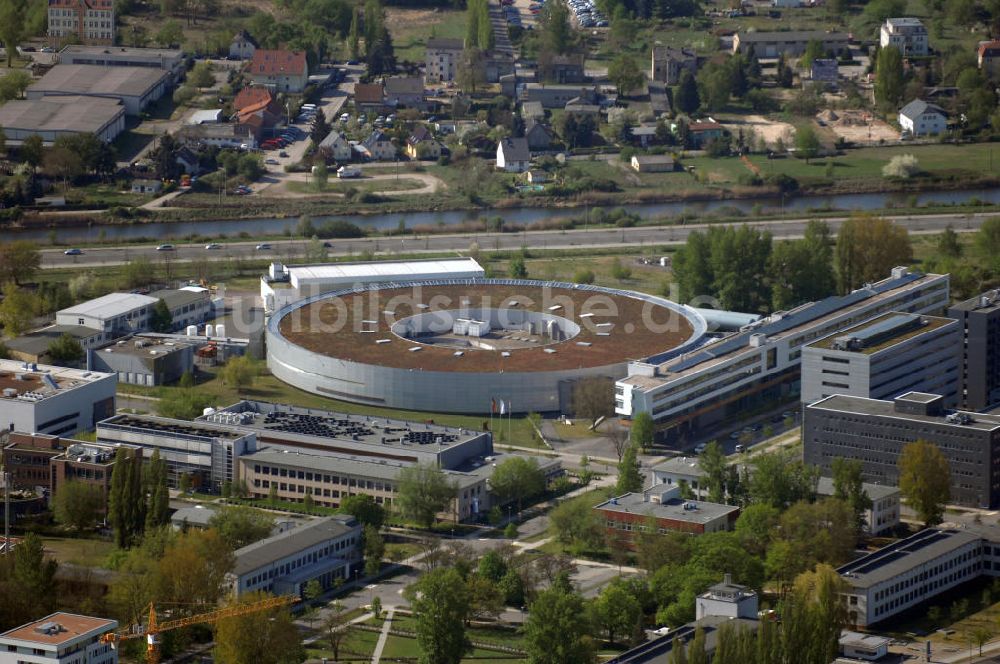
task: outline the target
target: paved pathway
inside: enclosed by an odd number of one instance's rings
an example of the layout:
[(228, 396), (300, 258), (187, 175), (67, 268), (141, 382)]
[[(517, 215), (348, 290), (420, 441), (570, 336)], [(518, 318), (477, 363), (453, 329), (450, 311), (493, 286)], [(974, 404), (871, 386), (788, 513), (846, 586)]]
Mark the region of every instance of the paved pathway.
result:
[(372, 664), (379, 664), (391, 627), (394, 613), (394, 607), (389, 607), (386, 613), (386, 617), (379, 638), (372, 655)]

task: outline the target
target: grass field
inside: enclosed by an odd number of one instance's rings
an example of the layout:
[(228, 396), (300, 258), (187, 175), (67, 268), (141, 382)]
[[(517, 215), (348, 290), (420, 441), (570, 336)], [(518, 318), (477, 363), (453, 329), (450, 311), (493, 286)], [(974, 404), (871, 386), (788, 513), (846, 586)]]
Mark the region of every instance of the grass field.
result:
[(108, 556), (115, 548), (113, 542), (95, 539), (59, 537), (42, 537), (45, 552), (61, 563), (90, 567), (97, 567), (102, 565)]
[(397, 59), (418, 62), (423, 62), (425, 58), (425, 48), (427, 40), (432, 37), (447, 38), (464, 38), (466, 30), (465, 12), (446, 9), (413, 9), (398, 7), (390, 7), (386, 9), (387, 25), (391, 34)]
[(342, 193), (351, 189), (364, 193), (384, 191), (404, 191), (417, 189), (425, 185), (421, 182), (405, 178), (386, 180), (342, 180), (332, 179), (321, 187), (317, 187), (315, 183), (299, 182), (288, 182), (286, 186), (290, 192), (305, 194), (332, 193)]
[[(529, 278), (569, 282), (573, 282), (576, 275), (581, 269), (591, 270), (594, 274), (594, 284), (604, 286), (653, 293), (660, 293), (669, 277), (669, 271), (656, 265), (646, 265), (638, 263), (636, 254), (615, 255), (596, 256), (582, 261), (579, 257), (553, 258), (530, 258), (526, 260)], [(506, 274), (509, 263), (509, 257), (505, 256), (498, 259), (490, 259), (486, 261), (495, 274), (502, 275)], [(612, 266), (616, 258), (623, 268), (632, 271), (628, 279), (617, 279), (612, 273)], [(652, 248), (648, 250), (659, 255), (660, 248)]]

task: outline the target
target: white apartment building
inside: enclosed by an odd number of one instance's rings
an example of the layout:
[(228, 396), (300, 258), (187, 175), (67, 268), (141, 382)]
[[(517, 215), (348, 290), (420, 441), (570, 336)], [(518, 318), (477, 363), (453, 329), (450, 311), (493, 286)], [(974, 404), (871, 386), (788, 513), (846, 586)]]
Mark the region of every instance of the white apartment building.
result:
[(949, 301), (949, 276), (914, 272), (905, 267), (896, 267), (888, 279), (864, 286), (847, 295), (831, 297), (784, 312), (777, 312), (721, 339), (709, 338), (701, 348), (685, 353), (668, 352), (629, 364), (627, 377), (616, 382), (615, 390), (616, 414), (630, 419), (640, 412), (652, 413), (659, 438), (683, 442), (694, 431), (740, 415), (747, 409), (757, 405), (788, 400), (798, 395), (802, 349), (806, 344), (890, 311), (929, 314), (942, 313)]
[(884, 48), (890, 46), (897, 48), (904, 57), (928, 55), (929, 50), (928, 31), (919, 18), (903, 17), (901, 18), (888, 18), (880, 30), (880, 46)]
[(93, 430), (97, 422), (114, 414), (117, 376), (113, 374), (0, 359), (0, 430), (18, 431), (70, 437), (80, 432)]
[(349, 579), (355, 566), (360, 563), (361, 526), (351, 515), (340, 515), (318, 519), (238, 549), (235, 553), (235, 567), (226, 577), (233, 593), (238, 597), (249, 592), (260, 591), (281, 595), (290, 594), (301, 597), (307, 583), (317, 579), (324, 589), (330, 588), (336, 579)]
[(111, 644), (99, 641), (102, 635), (117, 629), (118, 623), (114, 620), (58, 612), (0, 634), (0, 664), (118, 664), (118, 654)]
[(464, 43), (462, 39), (442, 38), (432, 38), (427, 41), (426, 47), (425, 70), (425, 77), (428, 82), (445, 82), (454, 80), (460, 64), (462, 54), (464, 50)]

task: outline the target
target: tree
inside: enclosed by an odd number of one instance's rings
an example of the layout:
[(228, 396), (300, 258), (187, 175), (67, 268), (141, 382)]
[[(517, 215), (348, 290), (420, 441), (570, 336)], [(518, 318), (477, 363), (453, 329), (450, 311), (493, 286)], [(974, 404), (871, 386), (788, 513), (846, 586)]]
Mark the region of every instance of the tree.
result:
[(514, 279), (525, 279), (529, 276), (523, 256), (518, 255), (512, 258), (509, 263), (508, 272), (510, 277)]
[(234, 550), (244, 547), (269, 536), (274, 527), (273, 517), (267, 513), (252, 507), (240, 506), (222, 507), (216, 511), (209, 521), (209, 527), (214, 528), (226, 543)]
[(593, 606), (597, 623), (607, 633), (609, 643), (614, 645), (617, 636), (623, 636), (631, 633), (640, 622), (642, 615), (642, 607), (637, 598), (626, 587), (620, 579), (607, 585), (596, 599)]
[(808, 466), (789, 452), (773, 452), (756, 455), (750, 462), (754, 469), (750, 481), (750, 497), (752, 502), (770, 505), (780, 510), (801, 500), (811, 501), (815, 498), (818, 470), (812, 466)]
[(48, 614), (55, 609), (57, 597), (57, 589), (55, 578), (58, 565), (54, 559), (45, 557), (43, 542), (37, 534), (29, 531), (13, 551), (13, 561), (8, 578), (10, 599), (15, 606), (16, 615), (22, 620), (29, 620)]
[(373, 576), (377, 574), (381, 568), (381, 562), (385, 554), (385, 543), (378, 529), (370, 525), (364, 525), (364, 548), (365, 574), (368, 576)]
[(872, 506), (872, 500), (864, 490), (863, 467), (861, 461), (856, 459), (834, 458), (832, 462), (834, 497), (847, 503), (854, 514), (856, 526), (859, 531), (865, 524), (865, 514)]
[[(257, 664), (261, 662), (272, 662), (276, 664), (291, 664), (304, 661), (304, 649), (292, 615), (287, 607), (278, 607), (243, 615), (221, 619), (215, 629), (213, 655), (220, 664)], [(230, 606), (261, 601), (267, 597), (267, 593), (253, 592), (232, 601)]]
[(919, 173), (920, 169), (918, 161), (914, 155), (910, 154), (893, 156), (888, 163), (882, 168), (882, 175), (885, 177), (893, 177), (901, 179), (907, 179)]
[(589, 635), (591, 630), (583, 598), (566, 584), (556, 584), (540, 594), (531, 606), (524, 628), (528, 660), (532, 664), (564, 664), (569, 662), (584, 664), (594, 661), (594, 649)]
[(626, 448), (618, 466), (618, 477), (615, 489), (616, 495), (621, 495), (632, 492), (639, 492), (643, 490), (644, 479), (639, 466), (635, 444), (629, 444)]
[(825, 54), (824, 48), (822, 42), (818, 40), (810, 40), (807, 44), (806, 48), (800, 61), (801, 65), (804, 69), (809, 69), (815, 60), (823, 58)]
[(310, 136), (314, 143), (318, 144), (324, 140), (330, 132), (331, 128), (322, 109), (317, 109), (313, 119)]
[(93, 527), (98, 520), (103, 507), (103, 494), (99, 486), (80, 481), (68, 481), (60, 484), (53, 497), (53, 509), (56, 520), (62, 524), (78, 531)]
[(571, 402), (574, 415), (589, 422), (594, 422), (601, 417), (607, 417), (613, 414), (614, 405), (613, 392), (613, 381), (606, 378), (594, 377), (577, 380), (573, 385)]
[(603, 543), (603, 528), (589, 502), (575, 499), (561, 502), (550, 513), (550, 527), (556, 540), (579, 551), (598, 549)]
[(256, 380), (258, 369), (256, 361), (248, 355), (244, 355), (228, 360), (221, 373), (224, 385), (231, 387), (235, 387), (238, 393), (244, 389), (252, 386)]
[(63, 333), (60, 337), (50, 343), (47, 349), (47, 354), (54, 364), (74, 364), (82, 360), (85, 356), (84, 350), (80, 343), (72, 336), (67, 333)]
[(875, 98), (878, 105), (884, 109), (895, 109), (901, 101), (904, 89), (904, 73), (902, 53), (895, 46), (888, 46), (880, 49), (877, 56), (876, 67)]
[(19, 151), (21, 159), (26, 163), (32, 167), (34, 172), (42, 162), (44, 153), (43, 148), (43, 140), (38, 134), (33, 134), (24, 139)]
[(608, 70), (608, 77), (617, 88), (619, 96), (623, 97), (642, 86), (645, 80), (645, 75), (634, 56), (626, 53), (620, 53), (610, 64)]
[(776, 529), (779, 521), (780, 513), (778, 509), (770, 505), (764, 504), (752, 504), (745, 507), (741, 512), (735, 524), (735, 531), (742, 544), (754, 555), (763, 556), (777, 533)]
[(630, 436), (632, 442), (642, 450), (647, 450), (652, 446), (654, 439), (654, 422), (650, 413), (642, 410), (633, 417)]
[(697, 81), (702, 105), (711, 111), (720, 111), (726, 106), (732, 94), (733, 86), (731, 71), (724, 65), (709, 63), (698, 72)]
[(163, 24), (154, 37), (155, 41), (163, 48), (169, 48), (178, 46), (183, 42), (184, 38), (183, 27), (180, 22), (174, 19), (170, 19)]
[(419, 660), (420, 664), (459, 664), (469, 647), (465, 632), (465, 619), (469, 609), (469, 597), (465, 582), (454, 568), (438, 568), (428, 572), (416, 583), (408, 589), (409, 600), (416, 620), (416, 632), (420, 653)]
[(693, 638), (687, 649), (687, 653), (690, 664), (709, 664), (709, 658), (706, 649), (706, 640), (704, 630), (700, 625), (695, 630)]
[(448, 508), (457, 491), (456, 485), (449, 481), (441, 470), (429, 464), (418, 464), (401, 469), (399, 476), (397, 505), (404, 518), (413, 521), (422, 527), (428, 528), (433, 524), (437, 514)]
[(689, 115), (697, 111), (701, 104), (700, 95), (698, 89), (697, 82), (693, 74), (689, 70), (685, 69), (681, 73), (677, 87), (674, 93), (674, 97), (678, 110)]
[(573, 32), (569, 20), (569, 9), (563, 0), (557, 0), (550, 3), (546, 3), (539, 17), (541, 32), (542, 47), (544, 51), (557, 54), (565, 54), (570, 51), (573, 41)]
[(704, 450), (699, 456), (699, 467), (705, 474), (705, 479), (703, 483), (708, 489), (707, 501), (715, 503), (724, 503), (725, 497), (726, 457), (721, 445), (714, 440), (707, 444)]
[(54, 146), (44, 153), (43, 166), (45, 172), (61, 179), (65, 188), (70, 180), (74, 179), (83, 173), (83, 164), (81, 156), (77, 153), (63, 146)]
[(795, 140), (797, 155), (803, 157), (808, 165), (810, 159), (816, 157), (821, 147), (819, 139), (811, 123), (800, 126), (796, 131), (795, 136)]
[(383, 526), (385, 518), (385, 509), (375, 501), (371, 495), (365, 494), (355, 494), (341, 499), (338, 511), (344, 514), (351, 514), (362, 526), (371, 526), (377, 531)]
[(24, 240), (13, 241), (0, 243), (0, 283), (12, 282), (18, 285), (32, 279), (41, 265), (41, 254), (36, 243)]
[(953, 229), (950, 223), (943, 232), (938, 236), (937, 245), (937, 250), (943, 257), (955, 259), (960, 258), (963, 252), (963, 247), (957, 233)]
[(327, 612), (322, 625), (321, 630), (333, 652), (333, 658), (335, 662), (340, 660), (340, 648), (350, 633), (350, 614), (344, 604), (338, 600), (330, 603), (327, 607)]
[(7, 68), (12, 69), (13, 58), (19, 44), (26, 33), (26, 15), (28, 7), (27, 0), (3, 0), (0, 4), (0, 41), (4, 42), (7, 58)]
[(841, 293), (847, 293), (866, 283), (871, 283), (886, 278), (893, 267), (910, 263), (912, 259), (912, 249), (906, 229), (884, 218), (855, 214), (843, 223), (839, 232), (836, 245), (836, 257), (838, 286)]
[(360, 51), (359, 44), (359, 24), (358, 17), (359, 13), (356, 7), (351, 9), (351, 16), (352, 14), (348, 37), (348, 45), (351, 58), (356, 60), (359, 56)]
[(196, 88), (209, 88), (215, 84), (215, 76), (214, 76), (211, 63), (206, 61), (202, 61), (195, 65), (190, 71), (188, 75), (188, 82)]
[(225, 595), (227, 587), (226, 576), (233, 570), (235, 562), (233, 551), (215, 529), (204, 530), (192, 529), (167, 545), (162, 556), (157, 563), (155, 584), (157, 596), (164, 602), (176, 602), (213, 606)]
[(898, 462), (900, 491), (907, 502), (921, 520), (928, 526), (940, 523), (943, 515), (944, 507), (950, 497), (951, 475), (948, 461), (937, 445), (923, 440), (918, 440), (904, 446)]
[(145, 526), (145, 505), (141, 479), (142, 472), (141, 457), (123, 448), (118, 448), (112, 469), (111, 484), (108, 498), (109, 504), (109, 521), (114, 531), (115, 543), (120, 548), (130, 548), (141, 536)]
[(512, 456), (502, 461), (496, 468), (491, 477), (491, 489), (500, 502), (507, 503), (516, 500), (518, 513), (522, 508), (523, 499), (529, 499), (541, 493), (545, 488), (545, 477), (534, 458)]
[(167, 304), (163, 299), (158, 299), (151, 311), (149, 324), (151, 331), (161, 333), (167, 333), (173, 328), (173, 317)]
[(22, 70), (9, 70), (7, 74), (0, 78), (0, 98), (4, 101), (22, 98), (24, 91), (32, 84), (32, 76), (28, 71)]
[(167, 466), (165, 461), (160, 458), (159, 449), (154, 449), (147, 468), (149, 499), (145, 517), (145, 531), (148, 532), (168, 524), (170, 520), (169, 493), (167, 486)]
[(842, 564), (850, 558), (856, 542), (857, 526), (853, 512), (847, 502), (832, 497), (812, 503), (804, 500), (795, 503), (781, 515), (777, 531), (777, 538), (788, 546), (784, 551), (783, 574), (788, 575), (808, 570), (818, 563)]

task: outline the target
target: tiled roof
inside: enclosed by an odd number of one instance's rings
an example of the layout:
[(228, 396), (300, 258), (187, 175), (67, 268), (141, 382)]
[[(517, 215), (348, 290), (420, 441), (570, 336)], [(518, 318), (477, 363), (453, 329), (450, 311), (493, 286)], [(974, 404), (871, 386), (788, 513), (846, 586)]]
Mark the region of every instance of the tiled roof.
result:
[(382, 103), (383, 99), (383, 86), (380, 84), (356, 84), (354, 88), (355, 103)]
[(272, 95), (270, 91), (265, 88), (250, 86), (242, 89), (238, 92), (233, 102), (233, 106), (236, 110), (240, 111), (249, 106), (260, 103), (262, 101), (266, 102), (272, 100)]
[(265, 75), (269, 76), (282, 75), (305, 75), (307, 71), (306, 55), (303, 51), (275, 50), (257, 49), (254, 54), (249, 66), (250, 75)]

